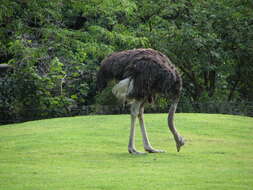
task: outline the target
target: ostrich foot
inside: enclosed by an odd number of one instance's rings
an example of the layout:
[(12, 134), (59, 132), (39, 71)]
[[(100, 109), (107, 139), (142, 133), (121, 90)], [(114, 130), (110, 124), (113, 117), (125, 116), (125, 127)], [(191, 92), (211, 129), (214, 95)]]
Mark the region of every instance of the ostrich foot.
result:
[(142, 155), (147, 153), (139, 152), (135, 149), (133, 148), (129, 148), (128, 151), (130, 154), (138, 155)]
[(149, 153), (163, 153), (166, 151), (162, 150), (159, 150), (151, 148), (145, 148), (145, 152), (146, 151)]
[(185, 143), (185, 141), (183, 137), (181, 136), (179, 136), (179, 138), (176, 142), (177, 152), (179, 152), (182, 145), (183, 146)]

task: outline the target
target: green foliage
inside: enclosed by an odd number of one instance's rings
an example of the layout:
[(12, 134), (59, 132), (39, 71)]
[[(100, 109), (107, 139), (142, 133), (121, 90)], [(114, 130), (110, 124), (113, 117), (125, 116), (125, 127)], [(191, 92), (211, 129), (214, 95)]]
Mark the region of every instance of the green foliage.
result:
[[(79, 108), (84, 105), (106, 102), (110, 104), (113, 100), (108, 99), (109, 93), (104, 93), (97, 95), (95, 84), (97, 70), (102, 59), (113, 52), (128, 49), (143, 47), (149, 47), (159, 50), (169, 56), (173, 63), (180, 68), (184, 82), (183, 101), (249, 101), (253, 100), (253, 83), (250, 79), (253, 74), (252, 58), (253, 52), (252, 42), (253, 36), (253, 27), (252, 22), (253, 14), (251, 1), (215, 0), (201, 1), (197, 0), (191, 1), (184, 0), (180, 1), (172, 1), (159, 0), (155, 1), (141, 0), (91, 0), (87, 1), (77, 0), (56, 0), (52, 1), (22, 0), (6, 0), (0, 3), (0, 63), (10, 64), (13, 68), (11, 72), (0, 75), (1, 85), (0, 102), (6, 102), (0, 104), (1, 110), (8, 110), (8, 116), (28, 114), (26, 108), (39, 110), (30, 114), (45, 114), (50, 115), (51, 111), (47, 111), (47, 107), (65, 112), (72, 108)], [(164, 104), (164, 100), (159, 102), (160, 106)], [(14, 90), (16, 94), (9, 94)]]
[[(137, 23), (142, 23), (138, 29), (139, 34), (147, 36), (154, 48), (166, 53), (181, 70), (184, 80), (184, 85), (185, 95), (189, 97), (191, 101), (202, 101), (207, 94), (209, 100), (221, 99), (224, 100), (237, 100), (242, 98), (242, 96), (247, 96), (246, 100), (252, 100), (249, 91), (238, 96), (234, 92), (238, 91), (241, 84), (248, 83), (244, 80), (252, 73), (252, 64), (247, 64), (243, 62), (250, 63), (253, 56), (252, 47), (248, 44), (252, 44), (253, 35), (252, 34), (252, 11), (252, 3), (246, 1), (238, 6), (238, 2), (230, 1), (196, 1), (192, 2), (186, 1), (172, 1), (169, 3), (162, 0), (153, 2), (144, 0), (138, 2), (141, 7), (138, 16)], [(251, 85), (247, 84), (248, 88)]]
[(119, 102), (115, 96), (113, 95), (112, 90), (113, 86), (115, 85), (115, 81), (114, 81), (107, 85), (109, 86), (106, 88), (100, 93), (96, 95), (96, 103), (100, 105), (111, 105), (124, 104), (124, 102)]

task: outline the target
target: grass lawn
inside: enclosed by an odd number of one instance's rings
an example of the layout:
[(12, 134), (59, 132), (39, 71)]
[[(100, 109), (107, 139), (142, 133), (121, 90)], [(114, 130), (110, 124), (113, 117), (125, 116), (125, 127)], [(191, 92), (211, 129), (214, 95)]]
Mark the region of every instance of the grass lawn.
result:
[[(253, 118), (237, 116), (204, 114), (184, 114), (178, 113), (175, 120), (177, 128), (187, 141), (185, 145), (178, 154), (172, 135), (167, 126), (167, 114), (145, 114), (146, 125), (153, 148), (162, 149), (167, 153), (156, 154), (136, 155), (129, 155), (127, 150), (130, 120), (130, 115), (107, 115), (72, 117), (36, 121), (0, 126), (0, 190), (111, 190), (193, 190), (253, 190)], [(137, 124), (136, 145), (138, 150), (143, 152), (140, 130)]]

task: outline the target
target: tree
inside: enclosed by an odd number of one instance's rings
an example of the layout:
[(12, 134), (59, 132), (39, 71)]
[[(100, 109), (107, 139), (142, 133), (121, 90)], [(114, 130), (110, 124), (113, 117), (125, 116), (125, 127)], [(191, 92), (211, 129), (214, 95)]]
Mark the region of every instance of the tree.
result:
[[(184, 80), (185, 97), (190, 97), (190, 101), (225, 100), (235, 100), (244, 97), (238, 94), (240, 84), (248, 84), (243, 87), (248, 93), (251, 84), (245, 81), (252, 72), (252, 67), (249, 63), (252, 57), (252, 47), (250, 46), (252, 39), (252, 3), (248, 1), (238, 3), (233, 1), (226, 0), (222, 1), (170, 1), (170, 3), (162, 0), (158, 1), (148, 1), (144, 0), (137, 3), (139, 7), (137, 23), (141, 23), (137, 29), (139, 35), (147, 36), (152, 47), (166, 53), (181, 70)], [(247, 76), (243, 81), (242, 75)]]

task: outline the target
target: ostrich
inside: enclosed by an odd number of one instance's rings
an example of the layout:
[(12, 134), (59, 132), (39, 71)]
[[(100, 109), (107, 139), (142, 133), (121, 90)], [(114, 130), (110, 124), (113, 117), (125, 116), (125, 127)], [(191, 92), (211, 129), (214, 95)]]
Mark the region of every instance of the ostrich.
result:
[(144, 149), (150, 153), (160, 153), (165, 151), (154, 149), (151, 145), (144, 124), (144, 103), (152, 103), (157, 95), (162, 95), (167, 98), (171, 99), (172, 103), (169, 110), (168, 119), (168, 126), (175, 140), (178, 153), (180, 151), (180, 147), (184, 145), (184, 139), (177, 131), (174, 125), (174, 116), (179, 99), (182, 86), (182, 80), (176, 68), (166, 56), (160, 52), (152, 49), (135, 49), (133, 50), (128, 50), (114, 53), (110, 55), (102, 61), (100, 69), (97, 75), (97, 86), (99, 91), (105, 88), (110, 80), (115, 80), (119, 81), (112, 89), (113, 94), (121, 101), (130, 104), (131, 121), (130, 138), (129, 136), (128, 152), (132, 154), (142, 154), (142, 152), (138, 152), (135, 147), (135, 125), (137, 117), (138, 117), (141, 130)]

